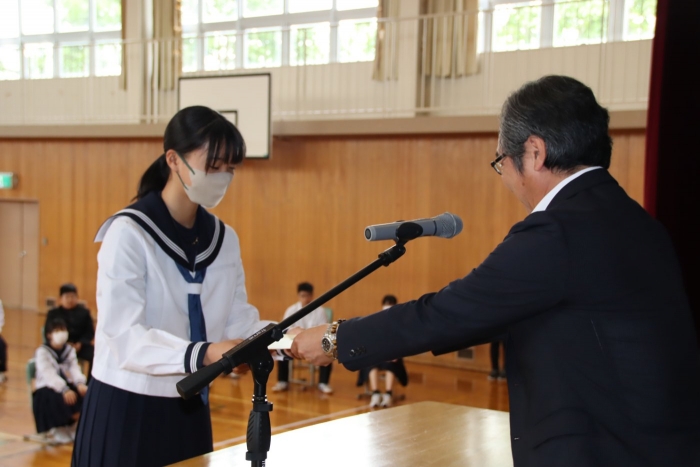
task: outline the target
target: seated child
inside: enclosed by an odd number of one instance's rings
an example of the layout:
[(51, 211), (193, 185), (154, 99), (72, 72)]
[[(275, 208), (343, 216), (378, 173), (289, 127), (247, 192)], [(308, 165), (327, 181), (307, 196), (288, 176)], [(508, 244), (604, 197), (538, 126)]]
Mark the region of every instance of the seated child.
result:
[[(369, 383), (369, 388), (372, 393), (370, 403), (370, 408), (383, 407), (390, 407), (393, 402), (393, 396), (392, 389), (395, 376), (404, 387), (408, 384), (408, 375), (402, 359), (401, 358), (387, 362), (383, 362), (373, 366), (361, 369), (358, 373), (357, 386), (362, 386), (367, 380)], [(397, 298), (392, 295), (386, 295), (382, 301), (382, 311), (390, 308), (398, 303)], [(378, 374), (381, 369), (387, 372), (385, 376), (385, 393), (381, 395), (378, 386)]]
[(68, 335), (66, 324), (62, 319), (54, 319), (45, 325), (45, 333), (46, 343), (37, 349), (35, 354), (36, 376), (35, 389), (33, 395), (33, 409), (37, 430), (39, 437), (51, 444), (65, 444), (73, 441), (75, 433), (75, 423), (79, 416), (83, 397), (87, 391), (86, 378), (82, 373), (78, 364), (76, 353), (73, 347), (67, 345)]

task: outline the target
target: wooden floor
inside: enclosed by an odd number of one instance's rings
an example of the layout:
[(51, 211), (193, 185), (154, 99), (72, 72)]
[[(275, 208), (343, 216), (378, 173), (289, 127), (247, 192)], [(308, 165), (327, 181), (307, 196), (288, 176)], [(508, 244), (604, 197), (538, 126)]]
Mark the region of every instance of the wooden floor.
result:
[[(9, 345), (9, 381), (0, 387), (0, 467), (36, 466), (69, 466), (72, 446), (46, 447), (22, 440), (22, 435), (36, 432), (29, 402), (29, 393), (25, 375), (25, 365), (33, 353), (33, 346), (27, 343), (33, 339), (36, 324), (31, 318), (10, 312), (3, 334)], [(364, 390), (355, 386), (356, 374), (336, 365), (331, 376), (331, 384), (335, 391), (333, 395), (324, 395), (315, 389), (305, 389), (295, 384), (286, 393), (269, 393), (269, 399), (275, 405), (271, 417), (273, 434), (313, 424), (370, 411), (367, 398), (358, 399), (357, 395)], [(408, 404), (421, 401), (435, 401), (508, 411), (507, 388), (505, 382), (489, 382), (484, 373), (407, 363), (410, 382), (406, 388), (396, 387), (395, 393), (407, 396), (400, 404)], [(251, 407), (252, 381), (250, 374), (236, 380), (221, 376), (213, 385), (210, 397), (215, 450), (244, 442), (248, 414)], [(276, 371), (271, 377), (270, 388), (276, 380)]]

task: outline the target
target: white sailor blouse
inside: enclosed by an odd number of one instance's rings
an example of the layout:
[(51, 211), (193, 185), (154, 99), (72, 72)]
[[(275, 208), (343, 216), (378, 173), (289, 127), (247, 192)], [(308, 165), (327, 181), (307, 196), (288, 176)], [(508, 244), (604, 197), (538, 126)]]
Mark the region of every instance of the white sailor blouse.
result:
[(197, 214), (199, 251), (189, 260), (167, 208), (158, 193), (152, 193), (106, 220), (95, 239), (102, 242), (98, 257), (97, 301), (98, 315), (95, 342), (95, 355), (92, 374), (98, 381), (135, 393), (154, 396), (177, 397), (176, 383), (186, 374), (201, 368), (208, 343), (237, 338), (246, 338), (270, 322), (260, 320), (258, 310), (248, 303), (238, 237), (233, 229), (199, 206)]
[(57, 351), (45, 343), (37, 349), (35, 353), (35, 390), (48, 387), (59, 393), (64, 393), (71, 389), (68, 384), (78, 385), (86, 383), (86, 378), (82, 373), (79, 366), (76, 351), (69, 345), (65, 345), (62, 349)]

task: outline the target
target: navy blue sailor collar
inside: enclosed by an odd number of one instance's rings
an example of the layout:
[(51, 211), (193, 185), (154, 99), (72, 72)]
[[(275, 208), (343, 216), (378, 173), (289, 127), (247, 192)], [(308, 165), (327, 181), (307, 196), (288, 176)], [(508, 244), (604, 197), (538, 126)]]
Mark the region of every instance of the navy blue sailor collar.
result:
[(199, 230), (199, 240), (201, 244), (208, 246), (196, 256), (194, 264), (190, 263), (180, 242), (179, 237), (175, 229), (174, 221), (161, 197), (160, 193), (152, 192), (136, 202), (124, 209), (117, 212), (103, 223), (96, 236), (95, 242), (101, 242), (114, 219), (120, 216), (126, 216), (133, 220), (146, 232), (151, 236), (165, 253), (178, 264), (191, 271), (200, 271), (209, 266), (217, 257), (223, 243), (225, 230), (223, 222), (198, 205), (196, 222)]
[(49, 352), (52, 357), (58, 364), (62, 364), (69, 357), (72, 347), (67, 344), (64, 344), (63, 348), (58, 351), (56, 350), (48, 344), (45, 343), (41, 345)]

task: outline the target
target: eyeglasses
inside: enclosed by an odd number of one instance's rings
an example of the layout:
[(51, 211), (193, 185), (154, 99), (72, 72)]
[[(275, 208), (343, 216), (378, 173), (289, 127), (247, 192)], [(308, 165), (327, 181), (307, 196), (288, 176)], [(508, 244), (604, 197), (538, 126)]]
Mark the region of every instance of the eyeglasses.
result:
[(506, 154), (498, 154), (498, 152), (496, 152), (496, 159), (490, 162), (491, 167), (500, 175), (502, 175), (502, 168), (503, 164), (502, 161), (507, 157)]

